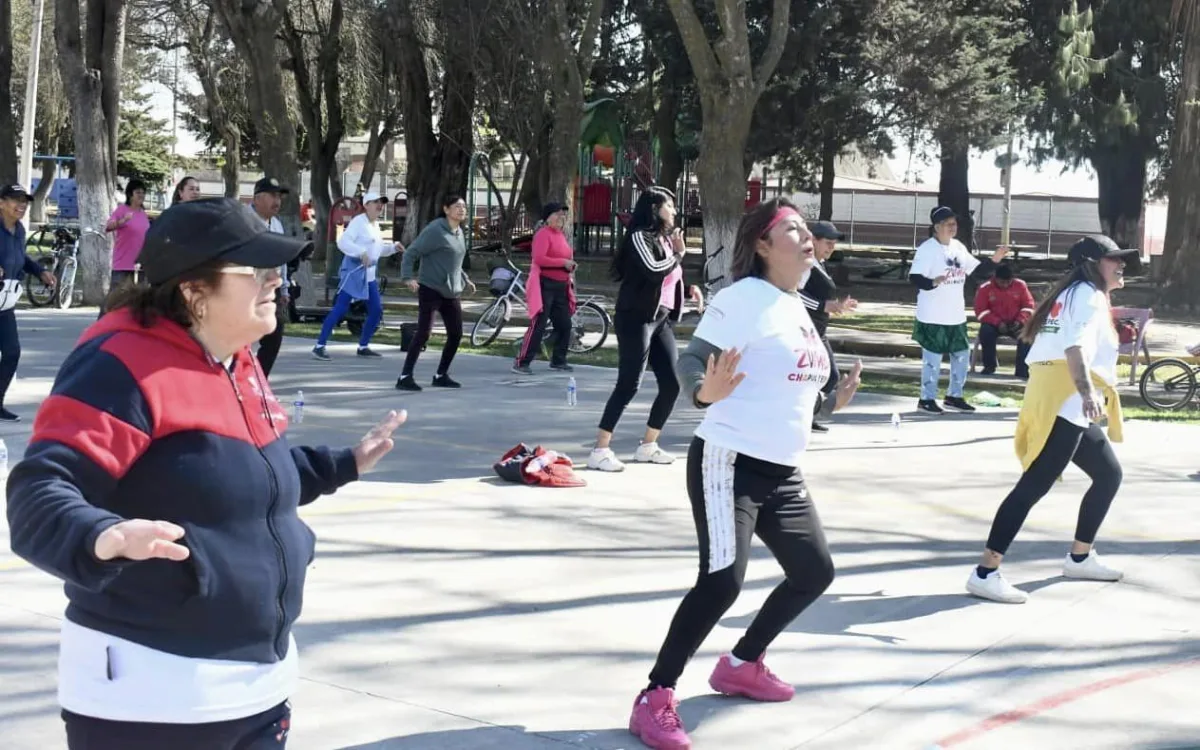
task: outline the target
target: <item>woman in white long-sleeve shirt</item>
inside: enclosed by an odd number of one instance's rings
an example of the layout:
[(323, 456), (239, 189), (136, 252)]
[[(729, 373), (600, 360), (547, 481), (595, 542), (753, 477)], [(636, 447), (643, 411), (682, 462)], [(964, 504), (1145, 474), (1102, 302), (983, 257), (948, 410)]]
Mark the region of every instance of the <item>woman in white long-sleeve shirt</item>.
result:
[(325, 318), (321, 333), (312, 353), (314, 358), (324, 361), (332, 360), (324, 348), (334, 329), (342, 320), (355, 300), (367, 300), (368, 313), (362, 331), (357, 352), (358, 356), (377, 357), (382, 356), (369, 348), (369, 342), (382, 318), (382, 308), (376, 273), (378, 260), (404, 250), (400, 243), (390, 243), (384, 240), (377, 221), (388, 199), (373, 191), (363, 196), (364, 212), (353, 219), (338, 240), (338, 247), (345, 256), (339, 270), (340, 283), (334, 306)]

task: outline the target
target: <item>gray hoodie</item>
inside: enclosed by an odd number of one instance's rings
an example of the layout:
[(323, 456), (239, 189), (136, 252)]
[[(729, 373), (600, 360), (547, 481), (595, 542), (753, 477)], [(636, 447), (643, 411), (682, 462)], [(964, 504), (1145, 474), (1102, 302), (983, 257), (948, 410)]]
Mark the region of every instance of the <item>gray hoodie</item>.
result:
[(410, 245), (406, 247), (402, 257), (401, 275), (403, 280), (414, 279), (414, 263), (417, 267), (415, 277), (419, 284), (433, 289), (443, 296), (453, 298), (461, 297), (467, 278), (463, 265), (466, 254), (465, 237), (461, 226), (455, 231), (451, 231), (448, 221), (443, 217), (435, 220), (426, 225)]

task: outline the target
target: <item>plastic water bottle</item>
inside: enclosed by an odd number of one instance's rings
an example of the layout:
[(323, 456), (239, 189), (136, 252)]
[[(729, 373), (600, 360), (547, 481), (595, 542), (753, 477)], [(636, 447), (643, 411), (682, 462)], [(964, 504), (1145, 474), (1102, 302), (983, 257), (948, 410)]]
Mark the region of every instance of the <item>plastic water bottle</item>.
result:
[(303, 418), (304, 400), (303, 391), (299, 390), (296, 395), (293, 404), (293, 422), (298, 424), (303, 422)]
[(899, 412), (895, 412), (891, 415), (892, 433), (892, 438), (893, 442), (898, 441), (901, 424), (901, 418)]
[(577, 402), (577, 384), (575, 379), (573, 376), (569, 378), (567, 386), (567, 406), (576, 406)]
[(0, 478), (6, 478), (9, 472), (8, 451), (7, 446), (4, 440), (0, 438)]

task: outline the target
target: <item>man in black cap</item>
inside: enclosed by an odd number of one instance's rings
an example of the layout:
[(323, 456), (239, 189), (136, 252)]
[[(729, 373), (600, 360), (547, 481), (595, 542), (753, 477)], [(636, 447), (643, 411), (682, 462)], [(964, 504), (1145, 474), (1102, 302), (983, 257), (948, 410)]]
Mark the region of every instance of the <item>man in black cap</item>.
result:
[[(256, 182), (252, 202), (248, 208), (251, 214), (266, 225), (269, 231), (278, 234), (285, 234), (284, 229), (278, 217), (282, 202), (282, 196), (291, 192), (274, 177), (265, 177)], [(283, 283), (277, 291), (276, 302), (279, 322), (275, 330), (260, 341), (257, 356), (265, 375), (269, 376), (280, 350), (284, 334), (290, 283), (287, 265), (279, 267)]]
[[(826, 395), (832, 394), (840, 378), (831, 346), (826, 336), (830, 315), (853, 311), (857, 306), (857, 301), (850, 297), (840, 301), (836, 299), (836, 285), (825, 267), (825, 263), (836, 249), (837, 242), (845, 237), (831, 221), (818, 221), (808, 226), (814, 238), (813, 242), (816, 261), (801, 284), (800, 295), (819, 334), (828, 351), (831, 370), (825, 389)], [(817, 432), (828, 432), (828, 426), (813, 421), (813, 430)]]
[(22, 223), (31, 197), (21, 185), (13, 184), (0, 188), (0, 281), (3, 285), (0, 289), (0, 422), (17, 422), (21, 418), (3, 406), (4, 398), (17, 369), (21, 352), (14, 307), (24, 291), (21, 281), (25, 274), (37, 274), (48, 287), (55, 287), (56, 277), (26, 254), (26, 231)]

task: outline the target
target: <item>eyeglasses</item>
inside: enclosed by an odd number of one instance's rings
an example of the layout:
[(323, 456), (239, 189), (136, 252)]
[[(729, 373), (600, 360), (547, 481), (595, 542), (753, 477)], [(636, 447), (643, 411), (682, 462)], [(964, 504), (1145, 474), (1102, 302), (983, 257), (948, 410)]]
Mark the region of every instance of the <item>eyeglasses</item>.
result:
[(255, 268), (248, 266), (225, 266), (220, 269), (221, 273), (249, 276), (255, 277), (256, 282), (261, 285), (265, 285), (274, 277), (279, 277), (279, 269), (274, 267), (268, 268)]

